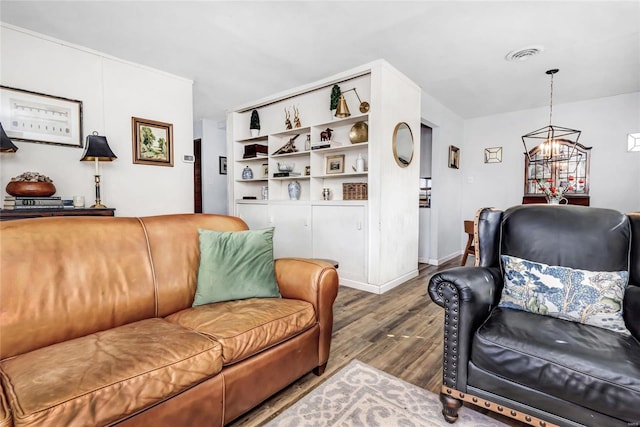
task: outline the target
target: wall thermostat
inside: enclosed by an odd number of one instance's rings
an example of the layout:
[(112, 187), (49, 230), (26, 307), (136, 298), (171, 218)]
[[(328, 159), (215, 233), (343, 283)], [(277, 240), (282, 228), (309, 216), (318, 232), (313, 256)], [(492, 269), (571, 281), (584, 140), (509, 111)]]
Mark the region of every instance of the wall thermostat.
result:
[(194, 163), (195, 161), (195, 156), (191, 155), (183, 155), (183, 162), (188, 163)]

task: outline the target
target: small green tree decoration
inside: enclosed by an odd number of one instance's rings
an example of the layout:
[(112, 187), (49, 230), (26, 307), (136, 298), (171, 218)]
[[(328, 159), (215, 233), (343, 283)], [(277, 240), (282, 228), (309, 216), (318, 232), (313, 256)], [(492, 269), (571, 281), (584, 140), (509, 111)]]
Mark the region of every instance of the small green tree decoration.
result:
[(255, 129), (259, 130), (261, 128), (260, 125), (260, 121), (258, 111), (254, 109), (251, 114), (250, 125), (250, 129)]
[(331, 94), (330, 109), (330, 110), (334, 110), (337, 109), (339, 98), (341, 94), (341, 90), (339, 86), (336, 83), (332, 88)]

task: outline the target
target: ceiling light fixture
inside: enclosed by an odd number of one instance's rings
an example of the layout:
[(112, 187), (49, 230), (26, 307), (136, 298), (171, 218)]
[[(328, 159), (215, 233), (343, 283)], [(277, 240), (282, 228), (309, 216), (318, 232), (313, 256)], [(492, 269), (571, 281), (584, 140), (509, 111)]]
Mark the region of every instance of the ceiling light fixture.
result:
[[(549, 125), (522, 136), (526, 156), (528, 156), (530, 163), (543, 163), (567, 160), (573, 157), (576, 151), (576, 147), (581, 131), (573, 129), (552, 125), (553, 99), (553, 77), (560, 69), (552, 69), (545, 72), (551, 76), (550, 93), (550, 104)], [(532, 157), (533, 151), (539, 147), (541, 156)], [(533, 145), (532, 149), (527, 149), (527, 140)], [(543, 140), (538, 146), (537, 140)], [(563, 141), (566, 145), (558, 143)]]

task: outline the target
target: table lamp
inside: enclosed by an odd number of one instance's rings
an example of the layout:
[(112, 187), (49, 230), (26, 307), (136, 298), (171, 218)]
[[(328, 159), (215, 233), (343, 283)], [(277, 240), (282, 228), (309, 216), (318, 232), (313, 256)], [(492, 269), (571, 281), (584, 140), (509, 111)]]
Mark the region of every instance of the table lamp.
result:
[(86, 140), (85, 149), (81, 161), (95, 161), (95, 187), (96, 199), (95, 204), (90, 207), (93, 208), (106, 208), (106, 206), (101, 203), (100, 192), (100, 184), (99, 161), (111, 161), (117, 158), (110, 148), (105, 136), (100, 136), (94, 130), (93, 134), (87, 136)]
[(0, 152), (16, 152), (18, 149), (18, 147), (14, 145), (4, 130), (1, 123), (0, 124)]

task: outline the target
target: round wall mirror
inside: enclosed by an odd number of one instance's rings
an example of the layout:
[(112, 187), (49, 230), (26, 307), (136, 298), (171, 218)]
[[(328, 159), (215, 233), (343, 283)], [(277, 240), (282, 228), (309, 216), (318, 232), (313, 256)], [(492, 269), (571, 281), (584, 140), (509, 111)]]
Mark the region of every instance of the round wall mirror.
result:
[(399, 122), (394, 129), (393, 142), (393, 152), (396, 163), (401, 167), (408, 167), (412, 160), (414, 151), (413, 144), (413, 136), (410, 128), (408, 124), (404, 122)]

